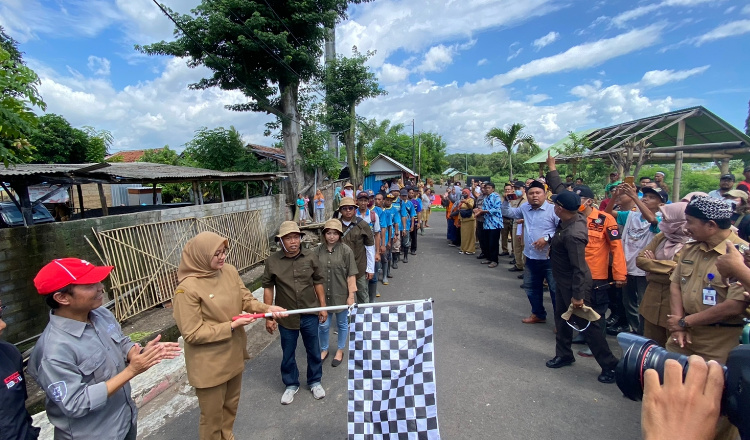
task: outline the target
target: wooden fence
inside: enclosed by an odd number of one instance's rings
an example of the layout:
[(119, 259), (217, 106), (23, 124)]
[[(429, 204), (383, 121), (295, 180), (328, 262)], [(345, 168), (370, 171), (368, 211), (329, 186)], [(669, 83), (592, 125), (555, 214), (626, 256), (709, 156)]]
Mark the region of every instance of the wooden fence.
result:
[(211, 231), (228, 238), (231, 251), (227, 257), (227, 262), (235, 266), (240, 273), (265, 259), (269, 254), (269, 244), (260, 211), (244, 211), (235, 213), (146, 224), (104, 231), (95, 232), (95, 236), (103, 252), (102, 258), (107, 265), (116, 266), (110, 277), (115, 305), (114, 311), (117, 319), (122, 321), (157, 305), (172, 299), (177, 283), (177, 272), (183, 247), (188, 241), (200, 232)]

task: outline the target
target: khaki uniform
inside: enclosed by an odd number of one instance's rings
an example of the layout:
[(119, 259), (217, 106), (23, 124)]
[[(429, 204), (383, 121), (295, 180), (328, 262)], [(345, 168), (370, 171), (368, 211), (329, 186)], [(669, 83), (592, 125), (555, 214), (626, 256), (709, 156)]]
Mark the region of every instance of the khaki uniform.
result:
[(644, 257), (645, 250), (649, 250), (655, 253), (657, 248), (665, 239), (664, 233), (658, 233), (648, 246), (641, 251), (636, 259), (636, 265), (641, 269), (646, 271), (648, 284), (639, 308), (639, 313), (644, 317), (644, 337), (654, 340), (662, 346), (666, 344), (669, 333), (667, 329), (667, 315), (671, 314), (670, 301), (670, 276), (677, 265), (681, 254), (677, 253), (673, 260), (663, 260), (649, 259)]
[[(729, 286), (728, 281), (720, 276), (715, 264), (716, 259), (727, 251), (723, 240), (713, 239), (709, 242), (689, 243), (683, 248), (676, 267), (670, 278), (672, 283), (680, 284), (685, 315), (699, 313), (713, 306), (703, 305), (703, 289), (709, 285), (707, 276), (710, 272), (715, 276), (710, 285), (716, 290), (716, 300), (717, 304), (729, 299), (744, 301), (743, 288), (740, 284)], [(688, 347), (681, 348), (671, 340), (667, 343), (667, 350), (688, 355), (695, 354), (702, 356), (706, 361), (715, 360), (724, 364), (730, 350), (738, 345), (743, 323), (742, 316), (738, 316), (712, 325), (692, 327), (688, 329), (692, 342)], [(748, 245), (733, 232), (726, 239), (736, 244)]]
[[(525, 244), (524, 243), (523, 231), (519, 236), (517, 233), (519, 222), (523, 219), (514, 219), (511, 230), (513, 245), (514, 258), (516, 262), (515, 267), (521, 270), (524, 270), (525, 257), (523, 253)], [(509, 202), (510, 206), (514, 208), (518, 208), (522, 204), (526, 202), (526, 198), (525, 195), (517, 199)]]
[[(671, 276), (671, 282), (680, 284), (682, 294), (684, 313), (688, 315), (706, 310), (712, 306), (703, 304), (703, 289), (709, 285), (707, 276), (710, 272), (715, 275), (711, 285), (716, 291), (716, 303), (718, 304), (728, 299), (744, 301), (744, 288), (737, 284), (729, 286), (728, 280), (722, 278), (715, 266), (716, 259), (727, 252), (724, 240), (712, 237), (708, 242), (689, 243), (683, 248), (676, 267)], [(739, 315), (719, 323), (688, 328), (692, 343), (681, 349), (671, 338), (666, 345), (667, 350), (687, 355), (697, 354), (707, 360), (715, 360), (724, 364), (730, 351), (739, 344), (743, 323), (742, 316)], [(729, 423), (726, 417), (722, 416), (718, 422), (715, 440), (733, 440), (738, 438), (738, 429)], [(748, 245), (733, 232), (725, 239), (737, 244)]]

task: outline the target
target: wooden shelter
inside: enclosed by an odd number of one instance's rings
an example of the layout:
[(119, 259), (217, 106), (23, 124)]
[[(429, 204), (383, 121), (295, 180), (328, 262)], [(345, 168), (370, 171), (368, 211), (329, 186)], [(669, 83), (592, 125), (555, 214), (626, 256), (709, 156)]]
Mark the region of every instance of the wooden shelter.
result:
[(697, 106), (618, 124), (608, 127), (581, 132), (591, 144), (591, 149), (579, 155), (569, 156), (559, 155), (564, 151), (566, 138), (528, 160), (526, 163), (545, 163), (549, 150), (556, 158), (556, 162), (571, 163), (584, 160), (599, 159), (607, 159), (617, 168), (621, 175), (628, 175), (632, 166), (636, 166), (633, 173), (636, 177), (642, 165), (646, 163), (675, 163), (672, 199), (679, 199), (682, 164), (688, 162), (715, 162), (719, 167), (722, 174), (729, 173), (729, 160), (734, 159), (750, 159), (750, 138), (739, 130), (702, 106)]
[[(153, 197), (157, 197), (156, 185), (166, 183), (192, 182), (195, 204), (204, 204), (200, 187), (202, 182), (231, 181), (239, 182), (260, 181), (269, 182), (283, 178), (283, 174), (262, 172), (227, 172), (197, 168), (185, 167), (143, 162), (131, 163), (111, 163), (103, 162), (91, 164), (22, 164), (0, 169), (0, 186), (10, 195), (6, 182), (15, 190), (16, 197), (11, 198), (24, 216), (24, 223), (26, 227), (33, 224), (32, 207), (28, 187), (43, 183), (59, 185), (56, 189), (35, 201), (34, 204), (42, 203), (60, 191), (65, 190), (75, 185), (77, 189), (80, 209), (83, 213), (83, 200), (81, 184), (97, 183), (103, 215), (108, 215), (107, 205), (102, 184), (116, 184), (139, 183), (143, 185), (150, 184), (154, 188)], [(247, 185), (245, 197), (249, 197)], [(224, 197), (222, 189), (221, 196), (223, 203)]]

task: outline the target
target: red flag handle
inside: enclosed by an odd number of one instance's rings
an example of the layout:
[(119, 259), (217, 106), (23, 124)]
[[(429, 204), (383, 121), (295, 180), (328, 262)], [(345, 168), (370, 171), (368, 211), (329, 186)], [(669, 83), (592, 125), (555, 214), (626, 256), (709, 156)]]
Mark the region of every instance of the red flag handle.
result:
[(259, 314), (243, 314), (232, 317), (232, 321), (235, 321), (239, 319), (254, 318), (264, 318), (266, 314), (261, 313)]

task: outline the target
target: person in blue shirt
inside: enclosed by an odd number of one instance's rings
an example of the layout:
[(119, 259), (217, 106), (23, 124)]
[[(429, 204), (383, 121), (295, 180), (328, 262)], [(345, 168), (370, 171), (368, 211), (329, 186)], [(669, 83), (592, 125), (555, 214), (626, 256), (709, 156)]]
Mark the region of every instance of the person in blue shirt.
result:
[(394, 234), (398, 233), (395, 210), (392, 209), (392, 199), (387, 197), (382, 192), (375, 195), (375, 209), (379, 216), (381, 228), (382, 241), (383, 245), (380, 250), (381, 256), (382, 282), (385, 285), (389, 285), (388, 278), (390, 274), (391, 254), (391, 245), (393, 240)]
[(403, 232), (405, 230), (405, 226), (400, 195), (400, 187), (394, 183), (391, 187), (389, 195), (392, 197), (392, 209), (395, 210), (395, 216), (397, 219), (399, 226), (399, 232), (398, 236), (394, 238), (392, 248), (392, 268), (399, 269), (397, 264), (400, 258)]
[(417, 238), (419, 226), (419, 220), (421, 212), (423, 209), (421, 198), (413, 187), (408, 188), (408, 195), (409, 201), (413, 204), (415, 212), (414, 226), (411, 230), (410, 235), (410, 247), (411, 255), (416, 255), (417, 247)]
[(397, 269), (397, 257), (399, 254), (401, 243), (401, 230), (403, 229), (401, 216), (400, 215), (400, 205), (397, 207), (394, 202), (398, 200), (398, 197), (392, 193), (390, 193), (385, 196), (384, 203), (384, 210), (392, 220), (392, 233), (387, 244), (387, 252), (389, 255), (389, 262), (388, 273), (389, 277), (393, 278), (391, 271), (391, 269)]
[(483, 202), (482, 207), (474, 210), (475, 215), (482, 214), (484, 219), (482, 223), (484, 235), (484, 241), (487, 245), (487, 249), (484, 253), (486, 258), (481, 264), (487, 264), (490, 269), (498, 266), (499, 252), (499, 243), (504, 224), (502, 209), (502, 203), (500, 195), (495, 192), (495, 184), (491, 182), (485, 182), (483, 189), (485, 196)]
[(408, 256), (411, 245), (412, 232), (416, 230), (416, 223), (415, 221), (416, 213), (414, 204), (408, 200), (409, 191), (405, 188), (400, 190), (400, 214), (402, 218), (402, 223), (405, 227), (401, 232), (401, 251), (403, 255), (403, 262), (408, 264)]
[(502, 203), (502, 216), (524, 220), (524, 253), (526, 260), (524, 271), (524, 281), (523, 285), (531, 305), (531, 315), (523, 319), (523, 323), (533, 324), (546, 322), (547, 313), (543, 303), (543, 280), (546, 279), (549, 286), (554, 314), (556, 285), (552, 272), (549, 256), (549, 242), (554, 234), (559, 220), (554, 211), (554, 206), (546, 201), (545, 185), (537, 180), (532, 180), (527, 189), (527, 201), (515, 209), (510, 206), (508, 199), (504, 199)]

